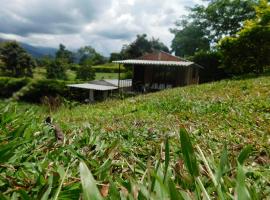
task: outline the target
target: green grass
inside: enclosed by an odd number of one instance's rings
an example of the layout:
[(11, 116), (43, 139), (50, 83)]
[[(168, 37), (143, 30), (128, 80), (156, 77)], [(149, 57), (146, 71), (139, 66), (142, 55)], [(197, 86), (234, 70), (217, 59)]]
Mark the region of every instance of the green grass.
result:
[[(56, 111), (50, 111), (47, 106), (32, 105), (21, 103), (11, 103), (8, 107), (6, 102), (0, 103), (0, 184), (1, 198), (44, 199), (52, 198), (57, 199), (78, 199), (81, 194), (86, 199), (101, 199), (99, 192), (108, 199), (234, 199), (237, 195), (239, 199), (268, 199), (270, 194), (270, 89), (270, 77), (260, 77), (241, 80), (229, 80), (196, 86), (172, 89), (153, 94), (149, 94), (123, 100), (111, 100), (93, 105), (77, 105), (67, 102)], [(55, 122), (60, 126), (64, 133), (65, 139), (63, 143), (55, 141), (53, 129), (42, 122), (48, 115), (52, 116)]]
[(95, 79), (97, 80), (106, 79), (118, 79), (118, 73), (96, 73)]
[[(93, 66), (94, 69), (101, 68), (115, 69), (118, 70), (119, 69), (119, 65), (114, 63), (106, 63), (102, 65), (99, 65)], [(123, 65), (121, 65), (120, 68), (122, 70), (124, 70), (125, 69)]]
[[(106, 73), (96, 72), (96, 76), (95, 78), (96, 80), (105, 79), (117, 79), (118, 77), (118, 73)], [(33, 78), (36, 79), (42, 79), (46, 78), (46, 69), (44, 68), (35, 68)], [(76, 80), (76, 76), (75, 72), (71, 70), (67, 70), (67, 78), (69, 81), (73, 81)], [(110, 67), (110, 66), (111, 65), (107, 66)], [(102, 66), (97, 66), (100, 67)], [(121, 74), (123, 74), (122, 72)]]

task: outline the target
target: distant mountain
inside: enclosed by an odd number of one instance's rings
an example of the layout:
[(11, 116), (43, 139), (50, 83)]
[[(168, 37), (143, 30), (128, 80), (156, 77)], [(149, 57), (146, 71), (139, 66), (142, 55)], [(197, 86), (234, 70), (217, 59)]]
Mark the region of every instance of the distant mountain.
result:
[[(33, 46), (25, 43), (19, 42), (19, 43), (27, 52), (33, 56), (33, 57), (38, 58), (48, 55), (49, 56), (55, 56), (55, 54), (57, 50), (56, 48), (43, 47), (37, 46)], [(0, 42), (6, 41), (8, 40), (2, 39), (0, 37)]]

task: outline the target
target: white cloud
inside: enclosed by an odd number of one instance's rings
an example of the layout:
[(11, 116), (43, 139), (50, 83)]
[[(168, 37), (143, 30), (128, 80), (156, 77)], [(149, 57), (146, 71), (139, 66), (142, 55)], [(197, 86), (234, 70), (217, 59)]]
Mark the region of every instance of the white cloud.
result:
[(137, 34), (145, 33), (150, 37), (160, 38), (169, 47), (173, 36), (168, 29), (173, 27), (175, 22), (181, 15), (186, 14), (186, 6), (191, 6), (196, 3), (200, 3), (200, 0), (194, 0), (190, 1), (184, 0), (111, 0), (45, 0), (0, 0), (0, 37), (15, 39), (35, 45), (44, 46), (57, 47), (59, 43), (63, 43), (69, 48), (74, 49), (86, 45), (91, 45), (99, 51), (107, 55), (111, 52), (120, 50), (123, 44), (126, 44), (134, 40)]

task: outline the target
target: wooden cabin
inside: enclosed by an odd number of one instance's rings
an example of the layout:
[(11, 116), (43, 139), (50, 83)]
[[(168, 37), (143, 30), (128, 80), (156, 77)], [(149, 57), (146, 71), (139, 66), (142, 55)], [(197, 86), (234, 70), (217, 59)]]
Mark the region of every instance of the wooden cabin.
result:
[[(143, 92), (160, 90), (168, 88), (184, 86), (199, 83), (199, 68), (202, 67), (192, 62), (188, 61), (181, 58), (162, 51), (155, 51), (155, 52), (143, 55), (143, 56), (136, 59), (125, 60), (117, 61), (113, 61), (114, 63), (118, 63), (120, 68), (120, 64), (132, 66), (133, 73), (132, 82), (132, 89), (135, 91), (141, 91)], [(119, 76), (120, 78), (120, 71)]]

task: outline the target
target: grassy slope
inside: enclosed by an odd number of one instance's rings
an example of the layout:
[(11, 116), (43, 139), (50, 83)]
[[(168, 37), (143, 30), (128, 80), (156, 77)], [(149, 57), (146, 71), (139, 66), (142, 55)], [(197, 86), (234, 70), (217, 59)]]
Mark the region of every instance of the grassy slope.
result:
[[(58, 112), (52, 114), (63, 126), (71, 124), (78, 125), (87, 122), (99, 127), (102, 130), (111, 134), (119, 134), (136, 135), (149, 137), (151, 131), (160, 136), (170, 132), (177, 132), (179, 126), (184, 126), (194, 133), (195, 138), (199, 139), (198, 142), (202, 143), (211, 149), (219, 151), (220, 147), (226, 142), (233, 148), (240, 148), (246, 144), (250, 144), (255, 145), (258, 150), (267, 147), (269, 141), (270, 127), (270, 77), (263, 77), (265, 78), (250, 79), (238, 81), (225, 81), (197, 86), (192, 86), (164, 91), (159, 93), (144, 95), (122, 101), (110, 101), (91, 106), (86, 105), (80, 106), (70, 110), (63, 108)], [(142, 131), (147, 135), (140, 135)]]
[[(216, 164), (226, 143), (232, 162), (246, 144), (252, 145), (254, 151), (247, 163), (252, 164), (257, 174), (260, 178), (257, 189), (261, 191), (262, 197), (269, 192), (270, 178), (269, 174), (270, 116), (270, 77), (261, 77), (254, 79), (224, 81), (196, 86), (191, 86), (163, 91), (158, 93), (145, 95), (120, 101), (114, 100), (92, 105), (82, 105), (70, 109), (63, 107), (51, 114), (64, 131), (69, 144), (79, 135), (86, 133), (86, 127), (90, 127), (90, 138), (94, 135), (99, 139), (91, 139), (90, 143), (97, 143), (99, 153), (94, 155), (95, 161), (89, 161), (88, 166), (98, 174), (99, 167), (112, 154), (110, 146), (117, 140), (117, 151), (114, 155), (110, 169), (118, 166), (117, 170), (108, 172), (111, 176), (125, 179), (131, 176), (136, 179), (141, 177), (143, 173), (137, 172), (133, 174), (131, 169), (138, 166), (138, 158), (146, 165), (146, 159), (153, 161), (159, 158), (160, 149), (165, 137), (169, 135), (171, 146), (171, 166), (178, 162), (177, 153), (179, 147), (178, 136), (179, 127), (185, 127), (191, 134), (193, 144), (199, 144), (207, 156)], [(45, 107), (31, 106), (35, 111), (35, 115), (39, 121), (45, 118), (48, 114)], [(28, 109), (30, 105), (23, 104), (18, 106), (18, 110)], [(71, 169), (74, 173), (69, 176), (78, 176), (76, 172), (78, 164)], [(100, 182), (108, 180), (101, 175), (96, 177)], [(92, 154), (85, 158), (92, 160)], [(65, 169), (67, 164), (62, 164)], [(79, 147), (84, 148), (82, 143)], [(123, 169), (119, 171), (119, 166)]]

